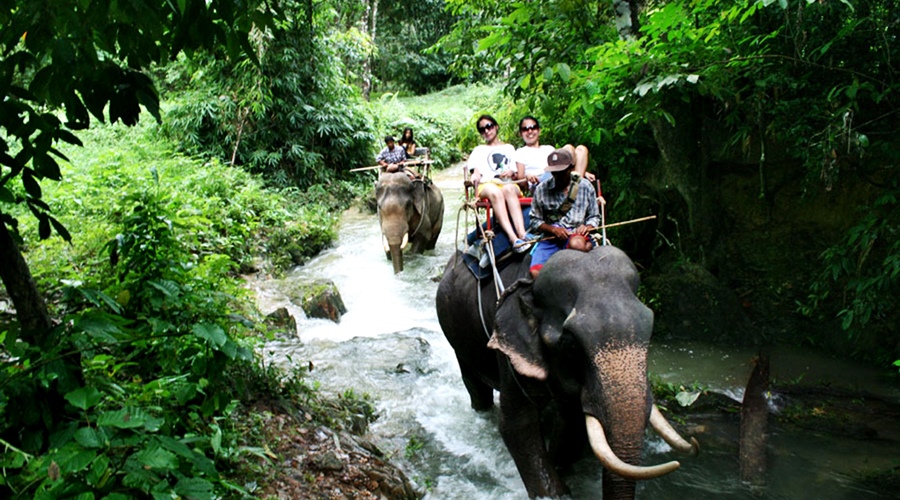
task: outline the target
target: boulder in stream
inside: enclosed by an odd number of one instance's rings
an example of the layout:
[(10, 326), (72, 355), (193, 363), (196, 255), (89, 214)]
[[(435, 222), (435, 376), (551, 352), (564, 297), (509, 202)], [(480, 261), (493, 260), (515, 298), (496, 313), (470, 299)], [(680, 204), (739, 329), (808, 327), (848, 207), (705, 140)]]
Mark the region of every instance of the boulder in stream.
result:
[(297, 331), (297, 325), (296, 320), (286, 307), (280, 307), (266, 316), (265, 323), (269, 331), (278, 334), (283, 334), (290, 338), (296, 337)]
[(318, 280), (313, 282), (295, 285), (288, 293), (291, 302), (301, 307), (307, 316), (311, 318), (324, 318), (339, 323), (342, 316), (347, 311), (340, 294), (333, 282), (329, 280)]

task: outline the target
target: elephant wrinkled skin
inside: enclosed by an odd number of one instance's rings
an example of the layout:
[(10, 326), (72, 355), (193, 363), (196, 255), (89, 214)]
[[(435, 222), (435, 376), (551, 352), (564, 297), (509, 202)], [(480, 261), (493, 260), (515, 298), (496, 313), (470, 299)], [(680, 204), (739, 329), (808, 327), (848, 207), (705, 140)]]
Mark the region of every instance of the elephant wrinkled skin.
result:
[[(634, 295), (640, 281), (635, 266), (620, 249), (603, 245), (587, 253), (564, 249), (550, 258), (533, 284), (527, 277), (530, 258), (513, 263), (500, 272), (504, 284), (512, 284), (497, 302), (492, 281), (482, 280), (480, 301), (477, 282), (457, 257), (451, 258), (438, 289), (435, 305), (443, 332), (454, 349), (473, 408), (484, 411), (493, 407), (493, 390), (500, 391), (499, 428), (530, 497), (559, 497), (569, 493), (554, 466), (578, 460), (588, 441), (604, 467), (603, 499), (634, 498), (635, 480), (657, 477), (678, 468), (678, 461), (646, 468), (639, 465), (647, 422), (676, 449), (694, 454), (699, 450), (695, 439), (689, 444), (676, 433), (653, 404), (647, 377), (647, 352), (653, 324), (653, 313)], [(477, 308), (483, 304), (483, 322)]]
[(412, 244), (411, 252), (420, 253), (434, 249), (442, 227), (444, 206), (443, 197), (440, 190), (429, 180), (417, 179), (413, 180), (404, 172), (382, 173), (376, 185), (376, 201), (386, 257), (392, 261), (394, 272), (399, 274), (403, 269), (403, 251), (408, 243)]

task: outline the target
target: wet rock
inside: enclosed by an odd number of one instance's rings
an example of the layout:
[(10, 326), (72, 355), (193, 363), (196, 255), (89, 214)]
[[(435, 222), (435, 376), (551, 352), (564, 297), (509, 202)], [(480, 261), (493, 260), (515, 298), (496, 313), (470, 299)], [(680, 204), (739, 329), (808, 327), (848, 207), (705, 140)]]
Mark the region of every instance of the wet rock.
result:
[(390, 469), (376, 467), (363, 468), (361, 472), (370, 479), (369, 489), (391, 499), (413, 499), (420, 498), (404, 474), (398, 469)]
[(279, 332), (287, 334), (287, 336), (292, 337), (296, 336), (297, 328), (296, 320), (285, 307), (281, 307), (266, 316), (266, 326), (270, 332), (275, 331), (277, 335)]
[(339, 471), (343, 470), (344, 466), (343, 462), (334, 451), (327, 451), (325, 452), (314, 456), (310, 459), (312, 467), (319, 470), (326, 471)]
[(333, 282), (329, 280), (319, 280), (314, 282), (296, 285), (294, 289), (289, 291), (288, 295), (292, 303), (301, 307), (309, 318), (324, 318), (339, 323), (342, 315), (347, 311), (339, 292)]

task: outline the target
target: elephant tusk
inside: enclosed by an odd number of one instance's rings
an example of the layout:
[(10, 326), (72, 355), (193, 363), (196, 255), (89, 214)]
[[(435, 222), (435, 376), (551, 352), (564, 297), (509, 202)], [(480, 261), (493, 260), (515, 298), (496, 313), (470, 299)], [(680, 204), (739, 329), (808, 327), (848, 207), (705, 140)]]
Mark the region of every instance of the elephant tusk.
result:
[(594, 417), (586, 414), (586, 423), (588, 435), (592, 449), (603, 466), (608, 470), (626, 479), (633, 480), (644, 480), (657, 478), (672, 472), (680, 467), (680, 462), (674, 461), (654, 466), (637, 466), (625, 463), (615, 455), (607, 440), (601, 423)]
[(651, 407), (650, 423), (652, 428), (673, 448), (681, 452), (696, 456), (699, 452), (699, 443), (693, 436), (690, 443), (683, 439), (667, 420), (655, 404)]
[(566, 318), (563, 323), (563, 330), (570, 328), (572, 324), (577, 316), (577, 308), (573, 307), (569, 314)]
[(400, 248), (402, 250), (404, 250), (408, 243), (409, 237), (408, 233), (404, 233), (403, 239), (401, 243)]
[(383, 247), (385, 252), (389, 252), (390, 250), (390, 246), (386, 236), (383, 235), (382, 240)]

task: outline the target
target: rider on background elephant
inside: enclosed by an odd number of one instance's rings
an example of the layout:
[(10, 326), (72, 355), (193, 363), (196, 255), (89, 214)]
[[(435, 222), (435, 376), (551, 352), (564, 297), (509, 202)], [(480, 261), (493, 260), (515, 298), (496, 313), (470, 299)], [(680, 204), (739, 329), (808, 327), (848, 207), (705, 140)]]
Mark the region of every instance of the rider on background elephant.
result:
[[(678, 461), (651, 467), (639, 466), (647, 421), (673, 448), (695, 454), (699, 446), (681, 439), (653, 404), (647, 377), (647, 353), (654, 315), (635, 295), (639, 280), (635, 266), (620, 249), (603, 245), (587, 253), (563, 249), (550, 257), (536, 281), (528, 279), (528, 257), (513, 263), (500, 272), (502, 281), (512, 284), (495, 304), (491, 280), (476, 281), (466, 267), (451, 258), (438, 289), (436, 303), (441, 328), (455, 351), (473, 409), (487, 410), (493, 407), (493, 390), (500, 392), (499, 428), (530, 497), (560, 497), (570, 493), (554, 466), (577, 460), (587, 440), (603, 465), (603, 499), (634, 498), (635, 480), (655, 478), (677, 469)], [(558, 431), (545, 436), (548, 422)]]
[(381, 174), (375, 188), (379, 222), (382, 230), (384, 250), (387, 258), (392, 261), (394, 272), (399, 274), (403, 269), (403, 251), (408, 243), (412, 244), (411, 252), (422, 253), (427, 250), (434, 249), (442, 227), (444, 206), (441, 190), (428, 179), (418, 178), (412, 179), (404, 172), (399, 172)]

